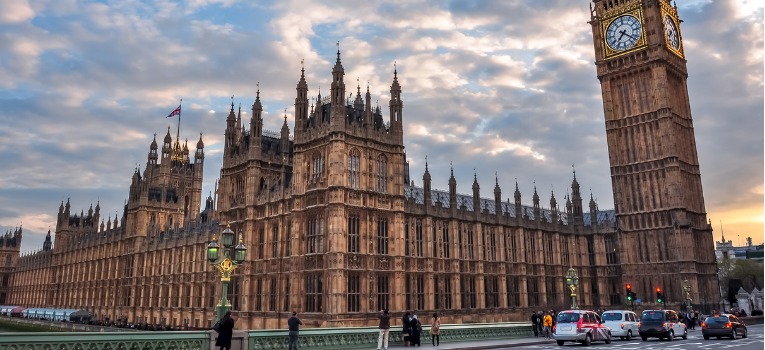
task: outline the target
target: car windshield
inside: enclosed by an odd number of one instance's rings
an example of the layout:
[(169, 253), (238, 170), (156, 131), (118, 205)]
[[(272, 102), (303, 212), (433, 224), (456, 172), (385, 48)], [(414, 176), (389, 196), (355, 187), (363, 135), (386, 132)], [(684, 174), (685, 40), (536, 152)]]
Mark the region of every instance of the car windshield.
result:
[(719, 316), (717, 317), (709, 317), (704, 321), (707, 323), (725, 323), (729, 322), (729, 321), (728, 317), (724, 316)]
[(557, 319), (557, 323), (574, 323), (578, 321), (580, 317), (580, 314), (576, 313), (560, 313)]
[(664, 316), (663, 312), (657, 311), (644, 311), (641, 316), (641, 320), (648, 321), (648, 320), (655, 321), (660, 320), (664, 320)]
[(605, 321), (621, 321), (622, 319), (622, 314), (620, 313), (604, 313), (602, 316), (602, 320)]

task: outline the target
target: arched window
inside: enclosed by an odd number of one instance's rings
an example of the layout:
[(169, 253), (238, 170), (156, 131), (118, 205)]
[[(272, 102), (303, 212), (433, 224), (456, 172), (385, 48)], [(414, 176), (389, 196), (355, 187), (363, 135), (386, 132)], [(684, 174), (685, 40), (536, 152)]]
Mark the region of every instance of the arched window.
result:
[(349, 187), (356, 189), (360, 188), (360, 152), (356, 149), (352, 149), (349, 156), (348, 173), (348, 179)]
[(384, 155), (380, 155), (377, 160), (377, 191), (383, 193), (387, 192), (387, 159)]

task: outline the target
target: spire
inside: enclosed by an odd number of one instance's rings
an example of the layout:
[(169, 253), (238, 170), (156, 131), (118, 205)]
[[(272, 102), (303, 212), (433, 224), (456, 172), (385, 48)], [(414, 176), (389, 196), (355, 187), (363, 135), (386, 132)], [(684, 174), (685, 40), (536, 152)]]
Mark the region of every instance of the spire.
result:
[(423, 195), (424, 203), (426, 207), (430, 206), (432, 202), (431, 193), (431, 176), (429, 172), (428, 166), (427, 155), (425, 158), (425, 171), (423, 175)]
[(340, 53), (340, 49), (339, 40), (337, 43), (337, 56), (335, 65), (333, 68), (333, 73), (337, 72), (340, 73), (344, 73), (344, 69), (341, 62)]
[(198, 150), (204, 148), (204, 144), (202, 138), (202, 132), (200, 132), (200, 136), (198, 141), (196, 147)]
[(456, 190), (456, 180), (454, 176), (453, 167), (452, 163), (450, 161), (450, 174), (451, 174), (448, 182), (450, 199), (450, 206), (451, 208), (456, 209), (456, 202), (457, 204), (456, 197), (457, 197)]

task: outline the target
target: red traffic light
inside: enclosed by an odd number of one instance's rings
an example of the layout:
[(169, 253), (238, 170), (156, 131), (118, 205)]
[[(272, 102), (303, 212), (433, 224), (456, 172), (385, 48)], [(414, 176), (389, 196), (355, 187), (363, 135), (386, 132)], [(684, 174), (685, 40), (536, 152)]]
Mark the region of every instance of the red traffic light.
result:
[(627, 290), (631, 290), (631, 284), (626, 284), (626, 288)]
[(661, 288), (658, 288), (657, 286), (656, 291), (658, 293), (660, 293), (661, 292)]

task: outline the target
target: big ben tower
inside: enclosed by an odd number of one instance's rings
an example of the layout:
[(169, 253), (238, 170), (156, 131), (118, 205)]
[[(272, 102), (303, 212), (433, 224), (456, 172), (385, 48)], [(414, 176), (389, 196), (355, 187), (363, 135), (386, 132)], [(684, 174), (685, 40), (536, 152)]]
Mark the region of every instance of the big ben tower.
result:
[[(711, 225), (707, 222), (694, 131), (686, 81), (688, 76), (677, 9), (667, 0), (594, 0), (591, 16), (598, 79), (601, 84), (610, 166), (620, 244), (620, 258), (623, 282), (631, 283), (645, 303), (655, 302), (654, 288), (662, 288), (669, 304), (685, 303), (689, 299), (694, 303), (714, 303), (720, 300)], [(690, 293), (683, 290), (683, 284), (690, 285)]]

